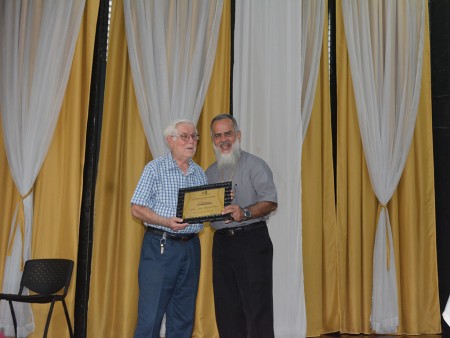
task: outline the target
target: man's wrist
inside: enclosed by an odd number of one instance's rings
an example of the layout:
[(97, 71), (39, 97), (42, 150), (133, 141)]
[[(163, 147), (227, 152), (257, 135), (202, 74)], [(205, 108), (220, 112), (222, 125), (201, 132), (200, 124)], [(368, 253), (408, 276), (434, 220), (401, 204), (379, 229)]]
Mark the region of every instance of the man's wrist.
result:
[(247, 208), (242, 208), (243, 214), (244, 216), (244, 220), (248, 220), (251, 219), (252, 215), (251, 211)]

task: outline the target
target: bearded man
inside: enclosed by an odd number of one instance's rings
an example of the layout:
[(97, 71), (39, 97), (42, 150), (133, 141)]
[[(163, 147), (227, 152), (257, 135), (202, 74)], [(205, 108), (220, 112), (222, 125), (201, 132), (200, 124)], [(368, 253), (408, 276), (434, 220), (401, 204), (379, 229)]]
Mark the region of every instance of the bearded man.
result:
[(232, 181), (234, 195), (232, 204), (225, 207), (222, 214), (231, 214), (232, 220), (211, 222), (211, 226), (215, 229), (213, 244), (213, 285), (217, 326), (221, 338), (274, 338), (273, 319), (272, 267), (273, 263), (273, 248), (266, 222), (271, 214), (277, 207), (277, 194), (272, 172), (265, 161), (256, 156), (241, 150), (240, 145), (241, 133), (234, 117), (228, 114), (220, 114), (212, 120), (210, 127), (216, 161), (206, 171), (209, 184)]

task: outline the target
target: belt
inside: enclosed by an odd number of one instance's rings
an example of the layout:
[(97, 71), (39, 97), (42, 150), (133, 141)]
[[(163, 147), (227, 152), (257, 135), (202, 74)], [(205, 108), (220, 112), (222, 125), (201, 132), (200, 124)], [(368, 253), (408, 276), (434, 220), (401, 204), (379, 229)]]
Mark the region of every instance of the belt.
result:
[(170, 233), (150, 226), (147, 226), (147, 231), (154, 234), (162, 235), (166, 234), (166, 238), (168, 239), (180, 241), (188, 241), (196, 237), (199, 234), (195, 233), (177, 234)]
[(216, 233), (229, 236), (234, 236), (240, 233), (245, 232), (266, 226), (266, 221), (259, 221), (261, 222), (257, 222), (242, 226), (239, 227), (225, 228), (220, 229), (216, 230)]

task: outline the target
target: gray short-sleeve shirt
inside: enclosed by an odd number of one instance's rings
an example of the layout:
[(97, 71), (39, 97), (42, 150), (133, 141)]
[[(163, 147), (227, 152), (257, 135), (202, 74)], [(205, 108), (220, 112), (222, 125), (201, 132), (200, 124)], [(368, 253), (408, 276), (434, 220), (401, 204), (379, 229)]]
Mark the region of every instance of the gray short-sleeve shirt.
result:
[[(266, 201), (278, 203), (276, 188), (273, 179), (273, 175), (271, 170), (266, 162), (260, 158), (245, 151), (241, 151), (241, 155), (235, 170), (230, 170), (223, 172), (218, 170), (217, 162), (213, 163), (206, 171), (209, 184), (232, 181), (232, 186), (235, 193), (232, 204), (236, 204), (243, 208), (247, 207), (261, 201)], [(222, 221), (212, 222), (211, 226), (216, 229), (228, 227), (234, 227), (246, 225), (268, 219), (269, 215), (263, 217), (242, 222), (232, 222), (227, 224)]]

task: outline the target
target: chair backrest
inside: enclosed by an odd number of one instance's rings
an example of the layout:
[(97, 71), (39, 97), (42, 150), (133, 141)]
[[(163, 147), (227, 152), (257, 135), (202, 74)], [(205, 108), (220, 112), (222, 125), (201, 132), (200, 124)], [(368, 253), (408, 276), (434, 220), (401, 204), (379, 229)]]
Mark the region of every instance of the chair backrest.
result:
[(74, 263), (72, 260), (62, 259), (33, 259), (25, 262), (24, 270), (22, 276), (19, 294), (22, 294), (23, 288), (25, 287), (31, 291), (39, 294), (48, 295), (54, 294), (64, 288), (62, 293), (64, 296), (67, 294), (71, 279)]

